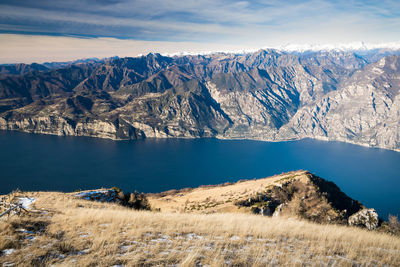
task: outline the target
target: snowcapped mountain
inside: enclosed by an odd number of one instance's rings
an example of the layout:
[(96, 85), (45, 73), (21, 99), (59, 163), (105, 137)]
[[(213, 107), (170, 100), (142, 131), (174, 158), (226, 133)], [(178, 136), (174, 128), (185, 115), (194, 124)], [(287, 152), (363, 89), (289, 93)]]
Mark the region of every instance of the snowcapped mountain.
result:
[[(397, 52), (400, 53), (400, 42), (374, 43), (356, 42), (351, 43), (344, 43), (322, 44), (316, 44), (302, 43), (304, 44), (289, 43), (284, 45), (276, 46), (264, 46), (260, 49), (266, 50), (274, 50), (287, 53), (301, 53), (324, 52), (356, 52), (360, 54), (370, 54), (375, 53), (379, 51), (383, 52), (388, 51), (391, 53)], [(186, 51), (175, 53), (162, 53), (163, 56), (175, 57), (176, 56), (186, 56), (203, 55), (203, 56), (215, 54), (235, 54), (240, 55), (245, 54), (249, 54), (257, 52), (260, 48), (247, 48), (249, 49), (231, 50), (225, 50), (203, 51)]]
[(330, 51), (343, 51), (341, 52), (350, 51), (366, 51), (386, 49), (387, 50), (400, 50), (400, 42), (376, 43), (375, 44), (362, 42), (354, 42), (352, 43), (347, 43), (325, 44), (288, 44), (276, 47), (270, 47), (281, 51), (292, 52), (298, 52), (302, 53), (307, 52)]

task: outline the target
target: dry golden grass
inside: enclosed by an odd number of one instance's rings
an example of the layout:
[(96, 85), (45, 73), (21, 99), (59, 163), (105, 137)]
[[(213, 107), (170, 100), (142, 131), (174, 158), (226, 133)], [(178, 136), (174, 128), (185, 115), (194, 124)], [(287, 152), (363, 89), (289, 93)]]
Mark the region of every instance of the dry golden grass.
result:
[(182, 266), (206, 265), (215, 266), (320, 266), (324, 265), (339, 266), (380, 266), (384, 265), (395, 266), (400, 262), (400, 239), (394, 236), (350, 227), (330, 225), (320, 225), (289, 218), (271, 218), (254, 215), (233, 213), (197, 214), (135, 211), (112, 204), (91, 202), (77, 199), (71, 194), (38, 192), (27, 194), (37, 199), (31, 208), (38, 211), (22, 216), (0, 221), (0, 250), (15, 249), (11, 254), (0, 256), (0, 264), (4, 266), (15, 264), (17, 266), (110, 266), (118, 264), (129, 266), (177, 265)]
[(278, 181), (285, 178), (298, 176), (299, 178), (305, 175), (306, 171), (298, 171), (261, 179), (249, 180), (227, 185), (205, 187), (201, 187), (190, 190), (187, 192), (179, 192), (160, 196), (156, 195), (152, 195), (148, 197), (151, 207), (154, 209), (159, 209), (163, 212), (179, 212), (204, 213), (227, 212), (231, 213), (236, 212), (242, 212), (246, 210), (240, 209), (234, 205), (234, 202), (240, 199), (245, 199), (251, 197), (260, 192), (263, 192), (267, 186), (273, 184)]

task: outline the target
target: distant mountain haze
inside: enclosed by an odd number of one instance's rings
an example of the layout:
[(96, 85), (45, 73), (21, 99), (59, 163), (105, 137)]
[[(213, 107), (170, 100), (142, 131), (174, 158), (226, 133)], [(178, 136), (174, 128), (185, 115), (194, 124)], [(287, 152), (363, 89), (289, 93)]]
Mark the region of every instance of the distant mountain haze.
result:
[(179, 137), (207, 137), (257, 139), (271, 141), (278, 141), (308, 138), (343, 141), (368, 146), (400, 150), (400, 63), (399, 50), (382, 49), (364, 50), (360, 53), (353, 51), (328, 50), (301, 52), (268, 49), (249, 53), (221, 53), (169, 57), (151, 53), (145, 56), (133, 58), (112, 58), (103, 60), (93, 59), (69, 63), (0, 65), (0, 129), (59, 135), (90, 136), (120, 140), (125, 139)]

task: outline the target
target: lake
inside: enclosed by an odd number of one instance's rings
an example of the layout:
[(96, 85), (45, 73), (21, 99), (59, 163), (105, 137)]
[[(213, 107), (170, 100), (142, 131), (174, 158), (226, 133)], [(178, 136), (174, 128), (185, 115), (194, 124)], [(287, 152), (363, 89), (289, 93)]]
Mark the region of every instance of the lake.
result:
[(338, 142), (317, 141), (308, 139), (288, 142), (268, 142), (244, 140), (192, 139), (150, 139), (134, 141), (115, 141), (82, 137), (62, 137), (0, 131), (0, 194), (5, 194), (17, 188), (26, 191), (46, 190), (69, 191), (117, 186), (126, 191), (155, 192), (209, 184), (216, 184), (244, 179), (260, 178), (300, 169), (307, 170), (321, 177), (334, 182), (349, 196), (360, 201), (368, 207), (374, 207), (383, 219), (387, 219), (388, 214), (400, 215), (400, 153), (381, 149), (369, 148)]

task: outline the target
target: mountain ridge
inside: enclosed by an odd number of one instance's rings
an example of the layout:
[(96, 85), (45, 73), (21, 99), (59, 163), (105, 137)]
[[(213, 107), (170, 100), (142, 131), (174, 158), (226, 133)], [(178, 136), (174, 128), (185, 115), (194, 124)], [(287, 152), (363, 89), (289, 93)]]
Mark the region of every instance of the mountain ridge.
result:
[[(156, 53), (134, 58), (112, 58), (105, 61), (83, 62), (49, 70), (23, 73), (19, 75), (3, 73), (0, 77), (0, 129), (60, 135), (91, 136), (118, 140), (123, 139), (180, 137), (187, 138), (206, 137), (252, 139), (271, 141), (279, 141), (309, 138), (342, 141), (368, 146), (385, 148), (400, 151), (399, 118), (399, 55), (384, 56), (377, 52), (367, 58), (353, 52), (334, 51), (309, 53), (301, 55), (270, 49), (245, 54), (233, 54), (191, 55), (168, 57)], [(380, 57), (379, 61), (370, 63), (370, 59)]]

